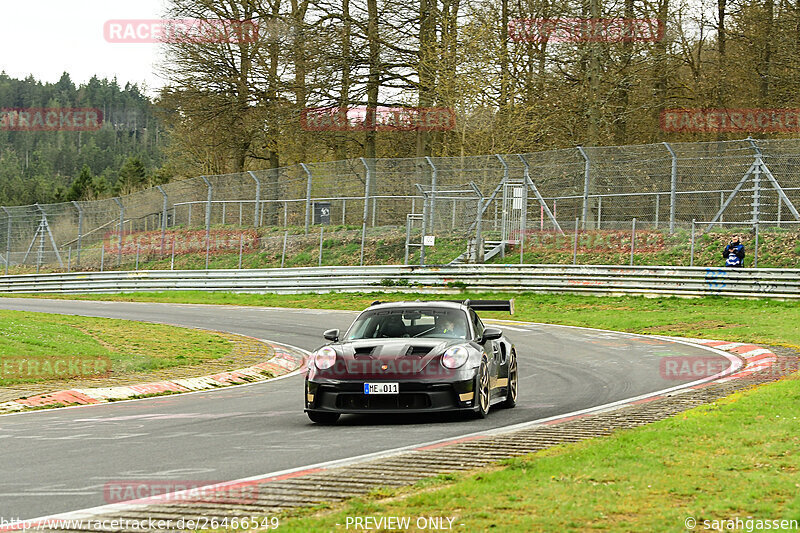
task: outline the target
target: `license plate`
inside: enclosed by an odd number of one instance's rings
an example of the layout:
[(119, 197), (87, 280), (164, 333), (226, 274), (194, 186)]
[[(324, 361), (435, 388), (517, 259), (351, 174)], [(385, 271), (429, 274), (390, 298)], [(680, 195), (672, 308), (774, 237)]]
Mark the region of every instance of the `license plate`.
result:
[(387, 394), (399, 394), (399, 383), (364, 383), (364, 395)]

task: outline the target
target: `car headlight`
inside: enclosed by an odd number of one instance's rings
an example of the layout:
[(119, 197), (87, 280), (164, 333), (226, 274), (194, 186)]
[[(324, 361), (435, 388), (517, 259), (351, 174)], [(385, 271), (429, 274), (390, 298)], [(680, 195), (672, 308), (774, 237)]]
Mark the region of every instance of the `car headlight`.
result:
[(465, 364), (469, 356), (468, 350), (463, 346), (454, 346), (445, 351), (441, 360), (444, 367), (451, 369), (455, 369)]
[(336, 360), (336, 352), (331, 346), (326, 346), (321, 348), (314, 353), (314, 365), (321, 370), (329, 369), (333, 366)]

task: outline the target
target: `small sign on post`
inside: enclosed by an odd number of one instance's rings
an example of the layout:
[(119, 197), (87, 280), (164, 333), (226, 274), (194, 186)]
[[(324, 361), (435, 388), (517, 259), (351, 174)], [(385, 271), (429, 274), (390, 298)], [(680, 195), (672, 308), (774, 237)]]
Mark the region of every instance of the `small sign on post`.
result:
[(431, 247), (435, 245), (435, 236), (433, 235), (425, 235), (423, 239), (423, 243), (425, 247), (431, 246)]
[(331, 202), (314, 202), (313, 207), (313, 224), (318, 225), (316, 224), (330, 225), (331, 206)]

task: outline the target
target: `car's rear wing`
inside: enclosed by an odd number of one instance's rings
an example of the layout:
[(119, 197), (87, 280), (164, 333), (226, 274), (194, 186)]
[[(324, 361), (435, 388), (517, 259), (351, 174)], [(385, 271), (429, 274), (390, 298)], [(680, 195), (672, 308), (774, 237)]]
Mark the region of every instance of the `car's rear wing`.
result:
[[(506, 311), (513, 315), (514, 313), (514, 298), (507, 300), (434, 300), (426, 301), (429, 302), (443, 301), (448, 302), (462, 304), (475, 310), (494, 311)], [(372, 306), (391, 302), (373, 301), (370, 306)], [(419, 299), (417, 302), (421, 302)]]
[(477, 311), (506, 311), (513, 315), (514, 313), (514, 298), (507, 300), (450, 300), (454, 302), (460, 303)]

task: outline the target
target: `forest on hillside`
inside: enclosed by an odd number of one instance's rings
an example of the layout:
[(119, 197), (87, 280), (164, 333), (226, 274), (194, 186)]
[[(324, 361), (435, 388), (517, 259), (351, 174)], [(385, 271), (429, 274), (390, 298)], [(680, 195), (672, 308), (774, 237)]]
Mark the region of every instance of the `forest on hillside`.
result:
[[(134, 86), (119, 87), (115, 81), (93, 79), (77, 88), (66, 73), (55, 85), (0, 76), (0, 107), (71, 105), (102, 107), (107, 119), (99, 132), (0, 132), (0, 203), (27, 203), (79, 198), (108, 197), (172, 179), (288, 166), (296, 163), (355, 158), (443, 156), (530, 152), (556, 148), (680, 141), (708, 141), (747, 137), (798, 137), (800, 105), (800, 1), (792, 0), (413, 0), (216, 0), (169, 0), (165, 18), (249, 21), (258, 29), (254, 38), (215, 41), (190, 39), (167, 42), (159, 71), (165, 84), (152, 103)], [(664, 114), (680, 108), (717, 110), (778, 109), (795, 126), (776, 132), (753, 123), (729, 132), (665, 129)], [(446, 127), (413, 127), (423, 114), (440, 119)], [(388, 116), (411, 123), (412, 127), (377, 127)], [(341, 127), (349, 118), (353, 109), (363, 122), (355, 127)], [(615, 36), (597, 24), (616, 20)], [(571, 24), (566, 37), (553, 29)], [(415, 114), (414, 108), (433, 110)]]
[(8, 127), (0, 127), (0, 205), (14, 205), (100, 198), (131, 191), (168, 179), (162, 168), (165, 139), (164, 130), (154, 113), (154, 104), (134, 85), (119, 86), (115, 80), (92, 78), (85, 84), (76, 86), (65, 72), (57, 83), (42, 83), (30, 77), (20, 81), (0, 72), (0, 109), (79, 108), (96, 108), (102, 115), (101, 127), (95, 131), (64, 131), (30, 130), (16, 131)]

